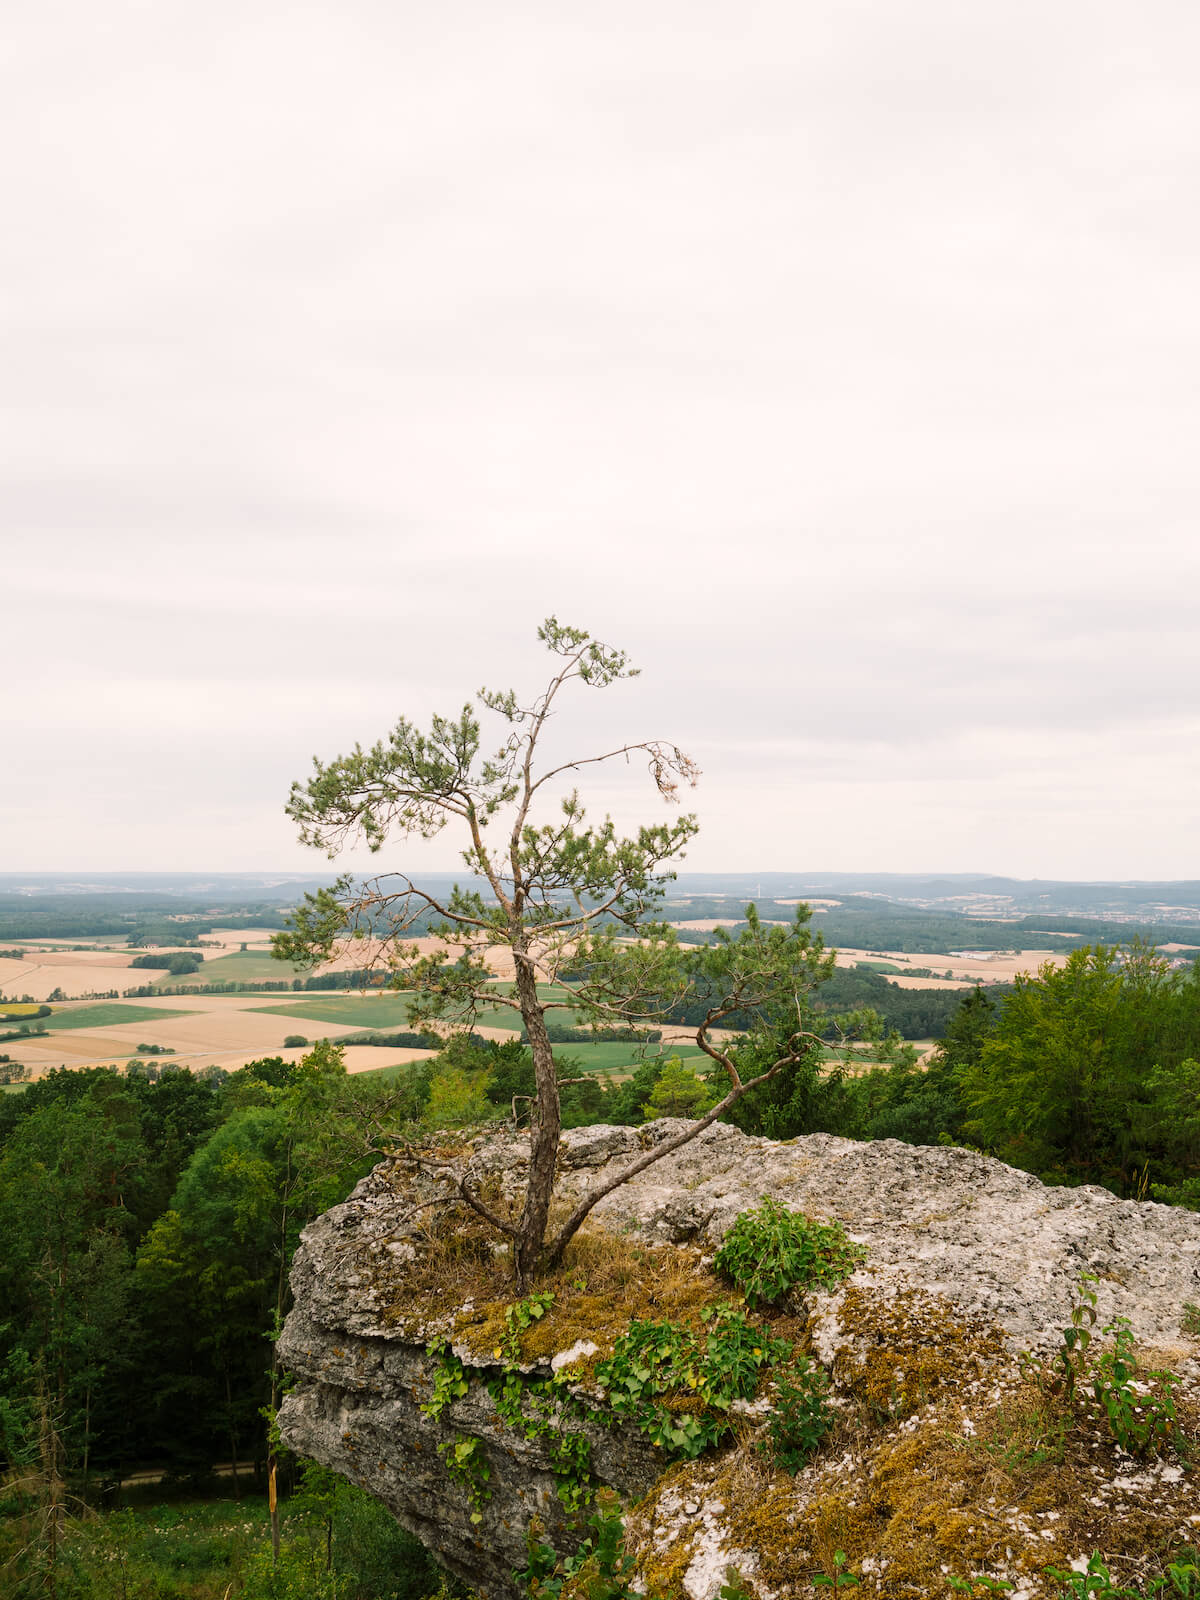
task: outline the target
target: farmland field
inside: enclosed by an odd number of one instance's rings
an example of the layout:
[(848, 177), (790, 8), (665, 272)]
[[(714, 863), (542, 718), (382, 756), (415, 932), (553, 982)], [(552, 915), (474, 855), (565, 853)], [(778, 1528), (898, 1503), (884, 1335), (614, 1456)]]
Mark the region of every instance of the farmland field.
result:
[[(612, 1075), (619, 1078), (631, 1075), (642, 1063), (643, 1057), (638, 1054), (636, 1045), (603, 1042), (589, 1045), (554, 1045), (554, 1053), (557, 1060), (578, 1062), (581, 1072), (601, 1076)], [(707, 1059), (695, 1045), (668, 1045), (661, 1052), (662, 1060), (678, 1055), (696, 1070), (700, 1070), (695, 1058)], [(394, 1064), (390, 1064), (374, 1069), (387, 1078), (395, 1077), (404, 1067), (400, 1064)], [(364, 1059), (372, 1053), (368, 1047), (360, 1047), (357, 1053)], [(653, 1058), (658, 1059), (657, 1047), (650, 1047)], [(411, 1052), (412, 1059), (420, 1059), (421, 1052)], [(372, 1070), (368, 1065), (357, 1070)], [(386, 1055), (382, 1050), (377, 1054)]]
[(185, 1009), (164, 1009), (136, 1004), (109, 1001), (86, 1005), (72, 1009), (53, 1008), (52, 1015), (35, 1019), (52, 1032), (80, 1029), (105, 1028), (143, 1022), (160, 1022), (165, 1019), (189, 1015)]
[(358, 1029), (408, 1029), (407, 1012), (409, 1000), (405, 993), (393, 993), (383, 995), (334, 995), (323, 998), (315, 995), (284, 1003), (254, 1005), (257, 1012), (331, 1024), (343, 1024)]
[(702, 1051), (694, 1045), (672, 1043), (664, 1046), (649, 1046), (644, 1055), (636, 1044), (604, 1041), (590, 1044), (556, 1044), (552, 1047), (557, 1060), (569, 1059), (578, 1061), (583, 1072), (601, 1074), (616, 1072), (631, 1072), (645, 1060), (652, 1058), (665, 1060), (671, 1057), (680, 1057), (689, 1062), (697, 1057), (707, 1060)]
[(288, 981), (294, 977), (308, 975), (311, 970), (280, 961), (261, 951), (238, 951), (203, 962), (197, 972), (181, 976), (172, 975), (164, 971), (147, 971), (144, 978), (155, 988), (198, 986), (210, 983), (240, 982), (244, 983)]

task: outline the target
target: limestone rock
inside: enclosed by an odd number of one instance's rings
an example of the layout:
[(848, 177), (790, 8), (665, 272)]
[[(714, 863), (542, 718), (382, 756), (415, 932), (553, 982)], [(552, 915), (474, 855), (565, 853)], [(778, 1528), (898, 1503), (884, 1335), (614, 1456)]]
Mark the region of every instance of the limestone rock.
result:
[[(961, 1369), (960, 1394), (926, 1361), (912, 1391), (915, 1411), (885, 1418), (888, 1450), (915, 1436), (922, 1408), (936, 1410), (944, 1434), (949, 1404), (965, 1441), (977, 1427), (962, 1398), (969, 1390), (991, 1405), (1002, 1399), (1001, 1365), (1015, 1371), (1015, 1353), (1057, 1344), (1082, 1272), (1094, 1274), (1100, 1326), (1115, 1316), (1128, 1318), (1139, 1345), (1160, 1352), (1194, 1389), (1200, 1385), (1197, 1341), (1180, 1329), (1185, 1302), (1200, 1303), (1200, 1215), (1156, 1204), (1121, 1201), (1100, 1188), (1048, 1188), (1031, 1176), (966, 1150), (811, 1136), (777, 1144), (717, 1123), (601, 1202), (592, 1217), (607, 1230), (712, 1253), (737, 1215), (769, 1195), (816, 1218), (839, 1221), (868, 1254), (840, 1293), (810, 1297), (807, 1309), (810, 1346), (841, 1384), (870, 1384), (871, 1363), (891, 1350), (883, 1412), (911, 1377), (902, 1359), (908, 1317), (916, 1366), (932, 1328), (994, 1330)], [(546, 1439), (528, 1439), (502, 1422), (482, 1380), (435, 1421), (423, 1413), (438, 1369), (427, 1343), (442, 1334), (479, 1380), (498, 1377), (502, 1363), (474, 1352), (457, 1334), (465, 1308), (452, 1303), (416, 1316), (403, 1289), (439, 1192), (393, 1161), (376, 1169), (347, 1200), (306, 1229), (293, 1271), (294, 1307), (281, 1340), (281, 1358), (298, 1380), (280, 1415), (284, 1440), (370, 1490), (449, 1567), (489, 1597), (514, 1597), (531, 1519), (563, 1550), (579, 1537), (560, 1507)], [(644, 1572), (662, 1564), (674, 1540), (672, 1574), (694, 1600), (712, 1600), (731, 1562), (764, 1594), (773, 1592), (769, 1564), (760, 1564), (746, 1521), (723, 1509), (748, 1494), (766, 1494), (750, 1454), (735, 1470), (718, 1452), (673, 1475), (671, 1495), (652, 1492), (667, 1463), (642, 1435), (628, 1428), (573, 1422), (590, 1436), (594, 1474), (628, 1501), (647, 1496), (628, 1528)], [(557, 1194), (569, 1200), (679, 1126), (663, 1119), (642, 1129), (592, 1127), (563, 1136)], [(524, 1184), (526, 1139), (500, 1133), (463, 1153), (477, 1181), (517, 1194)], [(437, 1446), (460, 1438), (481, 1439), (491, 1474), (476, 1524), (469, 1489), (453, 1479)], [(864, 1556), (861, 1591), (887, 1593), (888, 1554)], [(794, 1480), (792, 1524), (798, 1528), (818, 1480), (810, 1466)], [(1008, 1544), (1020, 1594), (1053, 1593), (1023, 1584), (1021, 1532)], [(1055, 1544), (1054, 1521), (1035, 1548), (1068, 1559), (1080, 1553)], [(890, 1317), (862, 1332), (866, 1306), (884, 1307)], [(596, 1330), (584, 1330), (592, 1350), (562, 1348), (572, 1362), (595, 1350)], [(1146, 1492), (1169, 1498), (1174, 1480), (1156, 1478)], [(823, 1465), (820, 1494), (832, 1493), (834, 1463)], [(534, 1375), (551, 1375), (549, 1356)]]

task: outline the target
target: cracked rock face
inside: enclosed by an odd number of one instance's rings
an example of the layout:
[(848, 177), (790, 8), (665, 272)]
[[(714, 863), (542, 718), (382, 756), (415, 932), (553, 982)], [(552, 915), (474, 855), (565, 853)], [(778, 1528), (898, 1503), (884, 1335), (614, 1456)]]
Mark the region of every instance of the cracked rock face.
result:
[[(1118, 1200), (1101, 1188), (1049, 1189), (1031, 1176), (962, 1149), (855, 1142), (821, 1134), (775, 1144), (718, 1124), (607, 1197), (593, 1212), (595, 1223), (653, 1241), (714, 1249), (737, 1215), (768, 1196), (823, 1220), (836, 1220), (869, 1252), (849, 1288), (884, 1301), (909, 1293), (950, 1303), (963, 1318), (995, 1326), (1013, 1352), (1056, 1345), (1082, 1272), (1094, 1273), (1100, 1323), (1127, 1316), (1138, 1344), (1159, 1350), (1191, 1383), (1200, 1379), (1195, 1340), (1180, 1332), (1185, 1302), (1200, 1303), (1200, 1216), (1172, 1207)], [(297, 1378), (279, 1419), (287, 1445), (328, 1465), (375, 1494), (451, 1570), (491, 1597), (520, 1594), (511, 1572), (526, 1560), (526, 1531), (534, 1518), (559, 1549), (570, 1549), (578, 1538), (562, 1512), (544, 1442), (530, 1441), (501, 1421), (482, 1382), (434, 1421), (421, 1411), (431, 1394), (438, 1362), (425, 1349), (431, 1336), (453, 1332), (456, 1305), (434, 1320), (405, 1317), (402, 1269), (420, 1248), (420, 1215), (397, 1163), (383, 1163), (349, 1197), (306, 1229), (291, 1277), (295, 1304), (281, 1340), (281, 1359)], [(563, 1136), (557, 1194), (569, 1200), (681, 1126), (665, 1119), (641, 1129), (598, 1127), (573, 1130)], [(665, 1470), (666, 1460), (637, 1432), (588, 1424), (594, 1474), (628, 1501), (645, 1494)], [(502, 1134), (476, 1143), (466, 1155), (475, 1178), (519, 1194), (525, 1182), (527, 1139)], [(704, 1527), (684, 1588), (698, 1599), (717, 1592), (737, 1541), (721, 1540), (715, 1506), (705, 1504)], [(478, 1503), (449, 1473), (437, 1446), (462, 1437), (481, 1439), (490, 1469), (489, 1499)], [(846, 1353), (838, 1295), (815, 1298), (809, 1309), (812, 1348), (829, 1365)], [(460, 1346), (459, 1355), (485, 1377), (500, 1374)]]

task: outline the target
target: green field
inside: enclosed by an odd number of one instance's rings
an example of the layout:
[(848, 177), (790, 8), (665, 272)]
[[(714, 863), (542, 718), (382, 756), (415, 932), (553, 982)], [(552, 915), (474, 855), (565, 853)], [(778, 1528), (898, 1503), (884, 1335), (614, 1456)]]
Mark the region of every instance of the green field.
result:
[[(257, 1011), (327, 1023), (342, 1023), (359, 1028), (410, 1028), (407, 1018), (408, 996), (404, 991), (391, 991), (381, 995), (332, 994), (324, 995), (310, 993), (291, 1000), (253, 1007)], [(522, 1025), (519, 1013), (502, 1006), (482, 1008), (475, 1020), (477, 1025), (520, 1032)], [(575, 1015), (569, 1011), (553, 1011), (548, 1016), (548, 1022), (570, 1025)], [(541, 985), (538, 991), (543, 998), (556, 998), (569, 992), (558, 986)]]
[[(555, 1045), (555, 1059), (577, 1061), (582, 1072), (602, 1076), (606, 1075), (625, 1076), (631, 1074), (645, 1059), (637, 1054), (637, 1047), (629, 1044), (608, 1042), (588, 1045)], [(668, 1046), (663, 1052), (662, 1060), (677, 1056), (689, 1061), (695, 1057), (704, 1058), (704, 1053), (692, 1045)], [(392, 1079), (408, 1071), (409, 1064), (397, 1064), (377, 1069), (368, 1069), (372, 1075)], [(693, 1070), (700, 1071), (699, 1064), (693, 1063)]]
[(106, 1001), (66, 1011), (55, 1009), (51, 1015), (37, 1020), (51, 1032), (82, 1028), (90, 1028), (123, 1025), (128, 1023), (158, 1021), (189, 1014), (187, 1009), (153, 1008), (133, 1003)]
[[(503, 1006), (482, 1008), (475, 1017), (476, 1026), (508, 1030), (519, 1033), (523, 1026), (520, 1012)], [(547, 1018), (548, 1022), (557, 1022), (561, 1024), (570, 1024), (573, 1020), (572, 1014), (567, 1012), (551, 1012)]]
[[(165, 972), (146, 971), (145, 978), (156, 989), (195, 986), (211, 983), (241, 982), (245, 983), (290, 981), (294, 977), (308, 975), (309, 969), (304, 969), (287, 962), (275, 960), (267, 954), (252, 951), (238, 952), (212, 960), (203, 961), (198, 972), (179, 977)], [(141, 977), (140, 973), (133, 971), (131, 977)]]
[(601, 1042), (592, 1044), (557, 1044), (552, 1047), (557, 1060), (569, 1059), (578, 1061), (583, 1071), (596, 1074), (617, 1073), (631, 1073), (646, 1059), (667, 1059), (678, 1056), (687, 1062), (696, 1056), (708, 1060), (697, 1046), (684, 1044), (662, 1046), (654, 1045), (648, 1047), (646, 1054), (640, 1054), (638, 1045), (625, 1042)]
[[(482, 1009), (475, 1020), (482, 1026), (509, 1029), (519, 1032), (523, 1025), (519, 1012), (500, 1005)], [(547, 1024), (562, 1026), (586, 1025), (579, 1012), (573, 1007), (551, 1010), (546, 1017)], [(569, 1000), (572, 996), (572, 990), (564, 984), (538, 984), (538, 995), (544, 1001), (556, 1001)], [(514, 984), (498, 983), (492, 986), (500, 993), (511, 996), (515, 991)]]
[(403, 993), (393, 992), (378, 996), (331, 995), (325, 997), (313, 996), (289, 1002), (254, 1007), (254, 1011), (332, 1024), (344, 1024), (364, 1029), (408, 1029), (407, 1011), (410, 999)]

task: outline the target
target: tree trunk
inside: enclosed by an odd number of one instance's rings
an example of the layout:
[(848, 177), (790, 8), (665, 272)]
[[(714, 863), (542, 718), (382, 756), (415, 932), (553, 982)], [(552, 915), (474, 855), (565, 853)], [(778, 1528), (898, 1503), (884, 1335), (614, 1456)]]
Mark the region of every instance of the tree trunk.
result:
[(45, 1496), (44, 1525), (45, 1573), (44, 1590), (54, 1600), (58, 1593), (57, 1578), (58, 1556), (65, 1510), (62, 1498), (63, 1482), (60, 1474), (61, 1442), (44, 1383), (39, 1383), (39, 1451), (42, 1473), (42, 1485)]
[(82, 1474), (83, 1480), (82, 1490), (85, 1503), (89, 1500), (90, 1480), (90, 1418), (91, 1386), (89, 1382), (85, 1391)]
[(515, 1244), (515, 1274), (518, 1287), (523, 1287), (540, 1266), (556, 1171), (561, 1119), (555, 1063), (539, 1000), (534, 965), (525, 949), (513, 941), (517, 994), (533, 1060), (536, 1084), (536, 1103), (530, 1129), (530, 1165), (525, 1201)]
[(237, 1435), (233, 1411), (231, 1387), (228, 1365), (225, 1371), (225, 1384), (227, 1400), (227, 1415), (229, 1431), (233, 1485), (235, 1502), (240, 1502), (240, 1489)]

